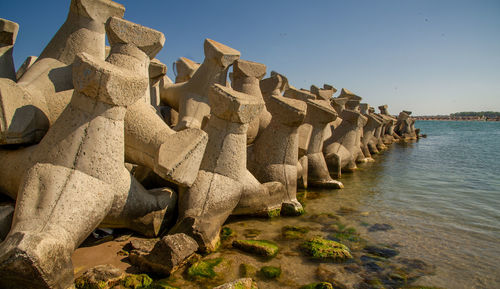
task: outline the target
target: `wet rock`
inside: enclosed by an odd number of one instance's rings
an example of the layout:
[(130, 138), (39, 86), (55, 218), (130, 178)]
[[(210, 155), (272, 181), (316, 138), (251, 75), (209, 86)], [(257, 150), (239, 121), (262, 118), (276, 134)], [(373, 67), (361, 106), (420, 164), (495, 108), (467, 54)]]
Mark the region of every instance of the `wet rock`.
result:
[(242, 278), (213, 288), (214, 289), (256, 289), (258, 288), (256, 283), (250, 278)]
[(213, 259), (201, 260), (195, 263), (187, 270), (187, 274), (191, 279), (206, 278), (211, 279), (217, 276), (217, 274), (214, 270), (214, 266), (215, 267), (220, 264), (223, 260), (222, 258), (217, 258)]
[(364, 252), (365, 251), (368, 253), (378, 256), (386, 258), (391, 258), (396, 256), (400, 253), (399, 252), (398, 250), (383, 246), (381, 246), (369, 245), (364, 248)]
[(255, 276), (257, 272), (257, 268), (249, 264), (241, 264), (240, 267), (240, 276), (245, 277), (251, 277)]
[(97, 288), (95, 289), (107, 288), (109, 284), (117, 282), (126, 275), (119, 269), (111, 265), (100, 265), (95, 267), (88, 270), (81, 276), (75, 280), (75, 287), (78, 289), (90, 289)]
[(376, 223), (368, 228), (369, 233), (370, 232), (381, 231), (385, 231), (392, 230), (393, 228), (393, 226), (389, 224), (384, 224)]
[(263, 240), (235, 240), (232, 244), (235, 248), (239, 249), (248, 253), (262, 256), (267, 257), (273, 257), (277, 254), (279, 249), (276, 243), (271, 241)]
[(360, 257), (360, 261), (361, 261), (364, 268), (369, 272), (373, 272), (380, 273), (384, 271), (388, 267), (386, 263), (388, 261), (384, 258), (383, 258), (376, 256), (366, 255), (364, 255)]
[(259, 274), (263, 277), (267, 279), (274, 279), (278, 278), (281, 274), (281, 268), (272, 266), (265, 266), (260, 269)]
[(407, 280), (414, 280), (422, 276), (431, 275), (435, 274), (436, 267), (421, 260), (417, 259), (402, 258), (398, 258), (395, 260), (399, 266), (395, 271), (406, 275)]
[(313, 258), (317, 259), (321, 259), (337, 261), (344, 261), (353, 258), (348, 247), (338, 242), (324, 239), (320, 237), (315, 237), (301, 244), (300, 247), (306, 254)]
[(303, 238), (305, 234), (309, 232), (309, 229), (305, 227), (295, 226), (291, 226), (287, 225), (282, 228), (282, 237), (285, 239), (299, 239)]
[(146, 240), (134, 240), (130, 243), (134, 249), (130, 251), (129, 258), (131, 263), (140, 268), (141, 271), (146, 272), (153, 272), (162, 275), (168, 275), (174, 271), (180, 266), (184, 264), (187, 259), (198, 249), (197, 243), (191, 238), (184, 234), (174, 234), (172, 235), (167, 235), (157, 242), (153, 242)]
[(359, 289), (384, 289), (386, 288), (380, 279), (376, 278), (367, 278), (356, 287)]

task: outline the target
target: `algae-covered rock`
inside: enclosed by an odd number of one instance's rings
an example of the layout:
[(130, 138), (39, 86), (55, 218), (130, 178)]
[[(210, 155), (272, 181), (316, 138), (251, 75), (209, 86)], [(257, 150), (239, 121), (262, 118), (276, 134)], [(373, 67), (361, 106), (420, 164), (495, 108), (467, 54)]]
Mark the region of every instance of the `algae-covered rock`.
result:
[(282, 235), (284, 239), (299, 239), (303, 238), (305, 234), (309, 232), (309, 229), (305, 227), (293, 226), (291, 226), (287, 225), (282, 228)]
[(212, 288), (215, 289), (257, 289), (257, 286), (255, 282), (250, 278), (242, 278), (236, 280), (232, 282), (226, 283), (222, 285)]
[(121, 280), (120, 284), (126, 288), (135, 289), (149, 289), (149, 287), (152, 283), (152, 280), (148, 275), (144, 274), (134, 275), (136, 274), (130, 274)]
[(108, 286), (116, 282), (122, 278), (125, 274), (119, 269), (111, 265), (99, 265), (88, 270), (81, 276), (75, 280), (75, 287), (78, 289), (100, 289), (109, 288)]
[(251, 277), (255, 276), (257, 272), (257, 268), (249, 264), (241, 264), (240, 267), (240, 276), (243, 277)]
[(223, 260), (222, 258), (217, 258), (213, 259), (201, 260), (195, 263), (188, 269), (187, 274), (191, 279), (195, 279), (200, 277), (203, 278), (207, 278), (211, 279), (215, 277), (217, 275), (215, 271), (214, 272), (214, 267), (220, 264)]
[(232, 246), (245, 252), (266, 257), (273, 257), (277, 254), (279, 249), (276, 243), (266, 240), (236, 240), (232, 242)]
[(262, 276), (267, 279), (273, 279), (278, 278), (281, 274), (281, 270), (279, 267), (269, 266), (265, 266), (261, 268), (259, 272), (261, 275)]
[(303, 204), (301, 208), (297, 208), (297, 206), (291, 203), (283, 203), (281, 209), (281, 215), (288, 216), (299, 216), (305, 213), (304, 209), (303, 208)]
[(331, 283), (327, 282), (315, 282), (317, 283), (313, 283), (300, 287), (300, 289), (334, 289), (333, 285)]
[(306, 254), (313, 258), (318, 259), (327, 259), (337, 261), (344, 261), (353, 258), (348, 247), (338, 242), (324, 239), (320, 237), (315, 237), (301, 244), (300, 247)]

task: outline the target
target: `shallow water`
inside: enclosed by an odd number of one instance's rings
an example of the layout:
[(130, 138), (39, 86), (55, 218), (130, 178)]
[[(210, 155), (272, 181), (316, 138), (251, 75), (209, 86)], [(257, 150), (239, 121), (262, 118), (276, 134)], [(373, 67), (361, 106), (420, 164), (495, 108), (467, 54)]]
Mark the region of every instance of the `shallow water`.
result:
[[(179, 288), (208, 288), (240, 277), (239, 266), (244, 263), (259, 267), (270, 265), (281, 267), (283, 274), (278, 280), (267, 281), (257, 277), (259, 288), (296, 288), (308, 283), (318, 281), (318, 272), (322, 272), (352, 288), (364, 279), (361, 275), (348, 272), (339, 264), (314, 262), (305, 257), (298, 248), (299, 240), (284, 240), (280, 234), (284, 225), (305, 226), (311, 230), (306, 236), (319, 235), (327, 238), (331, 232), (325, 224), (331, 221), (327, 218), (313, 219), (316, 214), (331, 213), (341, 217), (340, 221), (348, 226), (355, 227), (362, 237), (373, 243), (391, 244), (397, 246), (401, 258), (419, 259), (436, 266), (436, 274), (419, 278), (415, 284), (448, 288), (500, 288), (500, 166), (500, 122), (456, 122), (420, 121), (416, 124), (428, 137), (415, 143), (391, 145), (387, 151), (375, 156), (376, 162), (360, 165), (356, 172), (343, 175), (341, 180), (346, 188), (341, 190), (309, 190), (305, 208), (306, 214), (299, 217), (264, 219), (232, 219), (226, 225), (234, 230), (238, 238), (251, 238), (273, 240), (279, 244), (280, 252), (274, 259), (266, 260), (240, 252), (227, 245), (219, 251), (204, 257), (204, 259), (223, 257), (226, 263), (221, 279), (209, 281), (195, 282), (186, 281), (182, 269), (168, 279)], [(115, 255), (122, 247), (102, 244), (103, 252), (110, 254), (114, 262), (128, 269), (127, 259)], [(79, 271), (102, 262), (91, 257), (93, 264), (74, 255), (75, 268)], [(367, 227), (376, 223), (393, 225), (391, 230), (370, 232)], [(81, 248), (75, 255), (88, 255)]]
[(372, 223), (388, 223), (394, 225), (394, 230), (384, 232), (368, 233), (369, 238), (383, 242), (400, 244), (401, 255), (421, 259), (437, 266), (436, 275), (420, 279), (418, 283), (422, 283), (449, 288), (500, 288), (500, 122), (456, 122), (420, 121), (416, 124), (428, 137), (417, 142), (404, 145), (395, 144), (387, 151), (376, 157), (376, 162), (362, 166), (356, 173), (342, 176), (346, 189), (320, 201), (326, 210), (329, 201), (342, 203), (370, 213), (366, 220)]

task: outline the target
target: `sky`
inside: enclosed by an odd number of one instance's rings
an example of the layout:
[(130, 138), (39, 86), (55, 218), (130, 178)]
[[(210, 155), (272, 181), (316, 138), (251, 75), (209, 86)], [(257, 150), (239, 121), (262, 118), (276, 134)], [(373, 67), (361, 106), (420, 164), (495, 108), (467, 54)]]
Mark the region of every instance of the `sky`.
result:
[[(266, 64), (268, 75), (273, 70), (286, 75), (293, 86), (308, 89), (312, 85), (321, 86), (326, 83), (340, 89), (344, 87), (363, 97), (363, 101), (373, 106), (388, 104), (390, 113), (396, 114), (402, 110), (410, 110), (415, 115), (434, 115), (465, 111), (500, 111), (500, 0), (373, 0), (333, 1), (258, 0), (250, 1), (228, 0), (197, 1), (143, 0), (115, 0), (126, 7), (125, 19), (164, 32), (166, 39), (165, 46), (156, 57), (168, 66), (168, 76), (175, 79), (171, 64), (182, 55), (197, 62), (203, 62), (203, 40), (209, 38), (229, 46), (241, 52), (241, 58)], [(20, 29), (14, 49), (15, 64), (18, 68), (29, 55), (38, 56), (66, 18), (70, 0), (41, 1), (37, 0), (0, 1), (0, 17), (19, 23)]]

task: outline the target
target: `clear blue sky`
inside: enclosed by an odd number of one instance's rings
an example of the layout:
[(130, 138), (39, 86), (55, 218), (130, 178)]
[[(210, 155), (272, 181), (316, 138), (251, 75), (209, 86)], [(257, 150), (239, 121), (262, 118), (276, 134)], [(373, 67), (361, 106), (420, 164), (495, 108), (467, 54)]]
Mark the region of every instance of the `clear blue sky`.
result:
[[(162, 31), (166, 37), (165, 47), (156, 57), (169, 66), (168, 76), (174, 76), (170, 65), (181, 55), (201, 63), (203, 59), (203, 39), (210, 38), (239, 50), (243, 59), (264, 63), (269, 71), (274, 70), (287, 75), (293, 86), (307, 88), (312, 84), (320, 86), (325, 83), (347, 88), (363, 97), (371, 105), (389, 104), (389, 111), (395, 114), (404, 109), (412, 110), (415, 115), (432, 114), (446, 114), (459, 111), (500, 110), (500, 0), (485, 1), (479, 0), (462, 1), (458, 0), (316, 1), (257, 1), (217, 0), (210, 1), (116, 0), (126, 7), (125, 19)], [(16, 66), (20, 66), (27, 56), (39, 54), (66, 18), (70, 0), (41, 1), (37, 0), (12, 1), (0, 1), (0, 17), (20, 23), (20, 31), (14, 51)]]

